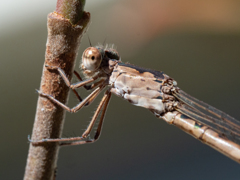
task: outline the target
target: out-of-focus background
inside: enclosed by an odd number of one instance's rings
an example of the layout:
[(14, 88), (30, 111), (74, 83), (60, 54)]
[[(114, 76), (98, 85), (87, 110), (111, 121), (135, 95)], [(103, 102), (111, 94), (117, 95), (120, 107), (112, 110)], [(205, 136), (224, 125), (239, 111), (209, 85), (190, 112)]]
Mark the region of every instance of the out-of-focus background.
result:
[[(170, 0), (166, 1), (156, 0), (143, 1), (133, 0), (122, 0), (102, 1), (92, 0), (86, 2), (86, 11), (91, 12), (92, 20), (88, 33), (93, 45), (106, 39), (107, 43), (115, 43), (123, 61), (144, 67), (162, 71), (177, 80), (179, 87), (193, 96), (218, 108), (240, 120), (239, 104), (240, 100), (240, 4), (239, 0), (198, 1), (186, 0)], [(99, 140), (94, 144), (61, 148), (59, 156), (57, 180), (70, 179), (159, 179), (203, 179), (234, 180), (240, 178), (239, 164), (228, 158), (176, 128), (153, 116), (149, 111), (139, 107), (135, 107), (127, 102), (113, 95), (105, 120), (102, 134)], [(1, 119), (0, 132), (0, 179), (22, 179), (24, 173), (29, 144), (26, 135), (31, 134), (38, 95), (34, 90), (39, 88), (44, 59), (47, 30), (46, 24), (47, 14), (55, 10), (56, 0), (30, 1), (26, 0), (18, 1), (0, 1), (0, 85), (0, 115)], [(63, 135), (68, 136), (80, 135), (86, 127), (94, 112), (100, 99), (99, 97), (95, 103), (76, 114), (67, 113)], [(84, 36), (79, 52), (77, 70), (82, 51), (89, 46), (88, 39)], [(69, 104), (71, 108), (77, 103), (77, 99), (71, 93)]]

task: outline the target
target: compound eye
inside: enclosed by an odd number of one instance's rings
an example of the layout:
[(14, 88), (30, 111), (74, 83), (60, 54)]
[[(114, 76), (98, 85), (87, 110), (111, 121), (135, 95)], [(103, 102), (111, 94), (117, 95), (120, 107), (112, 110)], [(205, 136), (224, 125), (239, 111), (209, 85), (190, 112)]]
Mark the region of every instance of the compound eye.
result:
[(84, 66), (87, 70), (94, 71), (98, 69), (101, 63), (102, 59), (101, 53), (100, 52), (97, 48), (93, 47), (88, 47), (90, 48), (87, 48), (84, 52), (82, 56), (82, 62)]

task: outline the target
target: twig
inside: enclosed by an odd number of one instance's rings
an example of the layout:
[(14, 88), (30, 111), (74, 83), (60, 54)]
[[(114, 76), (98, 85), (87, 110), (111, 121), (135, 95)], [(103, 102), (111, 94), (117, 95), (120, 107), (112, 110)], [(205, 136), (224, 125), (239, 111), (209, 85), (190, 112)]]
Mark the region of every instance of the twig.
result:
[[(48, 16), (48, 34), (45, 58), (45, 64), (61, 67), (69, 77), (71, 79), (79, 45), (82, 37), (87, 28), (90, 18), (90, 14), (83, 11), (85, 2), (84, 0), (58, 0), (57, 5), (56, 12), (50, 13)], [(58, 154), (59, 148), (58, 143), (44, 143), (46, 144), (34, 145), (30, 144), (29, 152), (27, 162), (24, 179), (27, 180), (54, 179), (54, 172), (56, 168)], [(64, 120), (65, 111), (61, 108), (54, 104), (49, 100), (43, 97), (39, 97), (33, 130), (31, 138), (34, 140), (40, 140), (44, 138), (58, 138), (61, 136)], [(44, 67), (43, 68), (40, 90), (42, 92), (51, 95), (60, 101), (66, 103), (69, 90), (58, 73), (54, 70), (50, 71)]]

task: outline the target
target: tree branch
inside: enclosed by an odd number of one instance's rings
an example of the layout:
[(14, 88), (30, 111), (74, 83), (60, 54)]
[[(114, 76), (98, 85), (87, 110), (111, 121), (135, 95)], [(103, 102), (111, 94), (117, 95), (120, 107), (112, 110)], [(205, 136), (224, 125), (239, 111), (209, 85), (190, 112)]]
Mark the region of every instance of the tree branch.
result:
[[(45, 64), (52, 66), (58, 66), (63, 69), (71, 81), (75, 62), (81, 38), (86, 30), (90, 19), (90, 13), (84, 12), (83, 9), (85, 4), (83, 0), (59, 0), (57, 3), (57, 12), (50, 13), (48, 16), (48, 34), (45, 57)], [(46, 180), (54, 178), (54, 172), (56, 167), (59, 148), (58, 143), (44, 143), (46, 144), (34, 145), (30, 144), (29, 152), (27, 162), (24, 179), (27, 180), (38, 180), (42, 179)], [(65, 111), (60, 107), (43, 97), (39, 97), (33, 130), (31, 138), (34, 140), (40, 140), (44, 138), (58, 138), (61, 136), (64, 120)], [(65, 84), (57, 71), (46, 69), (44, 64), (41, 81), (40, 91), (47, 94), (50, 94), (60, 101), (66, 103), (69, 89)]]

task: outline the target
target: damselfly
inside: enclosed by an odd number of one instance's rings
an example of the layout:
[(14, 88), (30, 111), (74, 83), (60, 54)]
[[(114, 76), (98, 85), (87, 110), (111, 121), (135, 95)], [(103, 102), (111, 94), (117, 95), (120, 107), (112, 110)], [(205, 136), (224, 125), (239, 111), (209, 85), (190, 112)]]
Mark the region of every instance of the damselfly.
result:
[[(127, 100), (134, 105), (149, 109), (155, 116), (164, 120), (168, 123), (176, 126), (203, 142), (236, 161), (240, 163), (240, 122), (227, 114), (189, 95), (183, 91), (177, 86), (177, 82), (172, 78), (162, 72), (143, 68), (137, 66), (122, 62), (118, 53), (113, 47), (99, 45), (95, 47), (90, 47), (85, 50), (82, 56), (81, 68), (87, 80), (83, 80), (75, 70), (74, 72), (80, 82), (71, 84), (63, 70), (57, 66), (45, 65), (47, 69), (57, 70), (69, 88), (71, 88), (79, 99), (80, 103), (71, 109), (56, 99), (52, 96), (38, 91), (41, 96), (51, 99), (55, 103), (70, 112), (74, 113), (93, 102), (100, 92), (106, 88), (105, 93), (88, 127), (80, 137), (34, 140), (29, 139), (32, 143), (53, 142), (60, 142), (60, 145), (76, 145), (95, 142), (99, 137), (101, 132), (104, 116), (112, 93)], [(75, 89), (83, 86), (87, 90), (95, 89), (83, 101)], [(100, 117), (96, 133), (93, 139), (88, 138), (91, 131), (99, 115)]]

